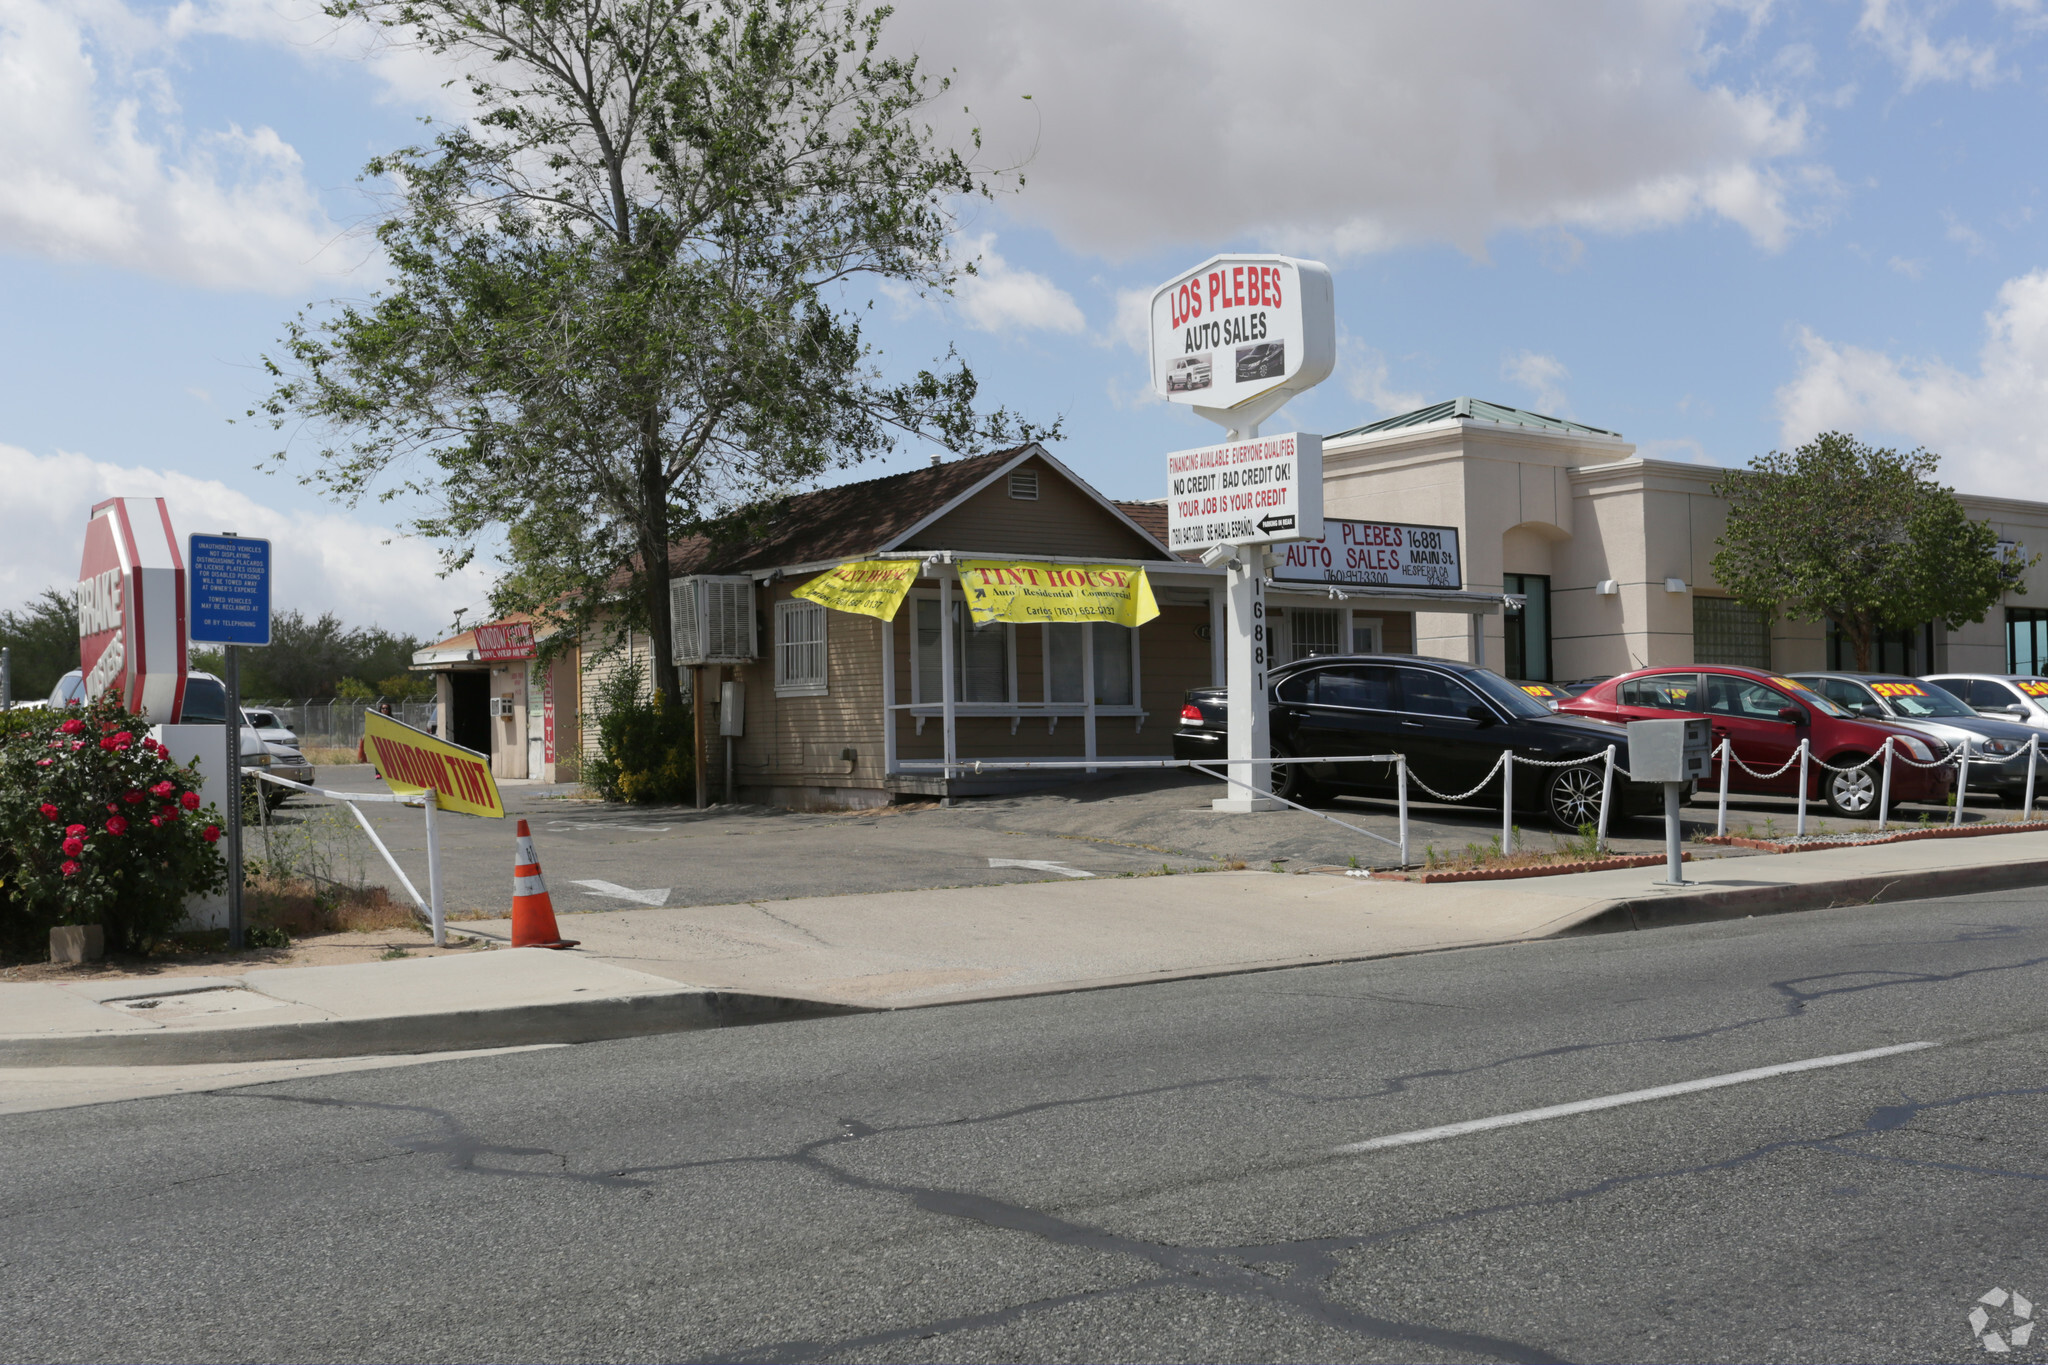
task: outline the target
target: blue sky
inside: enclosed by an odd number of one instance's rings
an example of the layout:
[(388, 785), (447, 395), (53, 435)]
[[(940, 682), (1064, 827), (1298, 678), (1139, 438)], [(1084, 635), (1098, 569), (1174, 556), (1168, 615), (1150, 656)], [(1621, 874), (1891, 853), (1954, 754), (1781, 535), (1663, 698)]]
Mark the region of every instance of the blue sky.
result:
[[(2048, 263), (2041, 246), (2048, 15), (2034, 4), (1465, 4), (913, 3), (891, 21), (892, 40), (954, 76), (995, 165), (1022, 163), (1027, 186), (963, 216), (958, 242), (983, 273), (950, 301), (878, 297), (870, 333), (886, 368), (904, 372), (958, 345), (994, 401), (1067, 423), (1058, 454), (1113, 496), (1160, 496), (1165, 451), (1211, 441), (1214, 428), (1149, 396), (1137, 305), (1167, 276), (1219, 249), (1272, 249), (1324, 260), (1334, 269), (1342, 343), (1338, 373), (1272, 423), (1328, 432), (1461, 393), (1557, 413), (1622, 432), (1646, 456), (1732, 465), (1830, 426), (1943, 453), (1947, 478), (1968, 490), (2048, 497), (2048, 443), (2035, 416), (2048, 396)], [(432, 58), (376, 45), (295, 0), (0, 0), (0, 359), (0, 606), (74, 577), (86, 507), (111, 493), (167, 495), (181, 530), (237, 529), (280, 541), (279, 601), (428, 634), (483, 598), (485, 572), (437, 580), (431, 547), (391, 537), (396, 507), (337, 508), (284, 472), (258, 472), (279, 439), (265, 427), (229, 423), (264, 390), (259, 361), (297, 307), (376, 288), (376, 261), (361, 232), (377, 207), (355, 176), (367, 156), (420, 135), (420, 116), (461, 117)], [(928, 458), (915, 448), (859, 477)]]

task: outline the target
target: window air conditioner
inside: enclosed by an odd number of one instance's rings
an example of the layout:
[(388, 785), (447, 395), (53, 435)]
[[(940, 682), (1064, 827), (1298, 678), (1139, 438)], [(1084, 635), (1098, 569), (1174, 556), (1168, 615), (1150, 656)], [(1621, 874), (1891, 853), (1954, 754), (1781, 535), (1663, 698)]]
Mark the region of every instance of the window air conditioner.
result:
[(678, 665), (723, 664), (749, 662), (757, 657), (754, 581), (744, 576), (698, 576), (670, 579), (671, 606), (672, 662)]
[(501, 696), (494, 696), (489, 698), (489, 715), (493, 717), (511, 717), (515, 714), (514, 709), (514, 702), (512, 698)]

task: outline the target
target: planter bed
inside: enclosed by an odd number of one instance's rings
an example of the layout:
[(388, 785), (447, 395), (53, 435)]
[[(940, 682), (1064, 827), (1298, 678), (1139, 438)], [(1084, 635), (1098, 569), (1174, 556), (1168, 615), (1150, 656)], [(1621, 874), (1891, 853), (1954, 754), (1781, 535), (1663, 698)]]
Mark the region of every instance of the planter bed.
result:
[(1785, 853), (1835, 847), (1876, 845), (1924, 839), (1963, 838), (2032, 831), (2048, 832), (2048, 820), (1994, 822), (1962, 826), (1914, 827), (1881, 833), (1786, 836), (1776, 839), (1761, 838), (1751, 835), (1695, 836), (1693, 842), (1709, 845), (1735, 847), (1775, 853)]
[[(1425, 871), (1374, 870), (1370, 877), (1377, 880), (1399, 880), (1424, 884), (1528, 878), (1573, 873), (1657, 866), (1665, 864), (1667, 855), (1660, 853), (1609, 857), (1597, 859), (1516, 867)], [(1694, 855), (1688, 852), (1681, 855), (1684, 861), (1691, 861)]]

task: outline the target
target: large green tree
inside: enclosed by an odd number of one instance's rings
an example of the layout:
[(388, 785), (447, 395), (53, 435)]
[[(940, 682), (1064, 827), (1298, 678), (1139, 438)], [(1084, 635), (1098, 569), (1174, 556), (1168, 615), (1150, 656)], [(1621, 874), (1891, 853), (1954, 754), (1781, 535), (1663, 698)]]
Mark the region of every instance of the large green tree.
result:
[(470, 120), (370, 162), (366, 174), (396, 186), (396, 201), (376, 231), (392, 270), (387, 288), (369, 300), (301, 314), (288, 330), (264, 413), (280, 427), (305, 421), (328, 437), (309, 476), (344, 498), (408, 496), (433, 509), (409, 523), (460, 565), (488, 541), (511, 558), (492, 608), (550, 613), (583, 633), (601, 612), (652, 635), (659, 683), (672, 698), (667, 546), (832, 469), (887, 451), (911, 435), (962, 451), (1057, 434), (976, 407), (976, 377), (956, 359), (892, 382), (863, 336), (859, 316), (874, 286), (946, 291), (961, 269), (949, 252), (957, 203), (1002, 182), (934, 134), (926, 107), (946, 86), (879, 48), (887, 11), (827, 0), (335, 0), (331, 16), (367, 19), (450, 60), (477, 111)]
[(12, 695), (18, 701), (41, 699), (49, 694), (63, 673), (80, 667), (78, 616), (72, 594), (53, 587), (19, 609), (0, 611), (0, 645), (9, 648)]
[(1834, 620), (1853, 646), (1859, 671), (1870, 669), (1880, 635), (1938, 620), (1950, 628), (1981, 620), (2006, 591), (2021, 591), (2025, 564), (2000, 551), (1994, 528), (1970, 518), (1952, 491), (1933, 479), (1940, 459), (1921, 448), (1905, 454), (1868, 445), (1851, 435), (1830, 431), (1791, 452), (1774, 451), (1716, 482), (1713, 492), (1729, 501), (1731, 511), (1712, 566), (1718, 581), (1732, 596), (1752, 606), (1797, 620)]
[[(285, 701), (334, 697), (345, 679), (379, 680), (397, 677), (405, 683), (413, 653), (424, 643), (411, 635), (398, 635), (378, 627), (348, 627), (331, 611), (311, 618), (296, 609), (273, 613), (271, 646), (241, 650), (239, 658), (240, 695), (249, 700)], [(220, 675), (225, 663), (222, 652), (218, 648), (194, 651), (193, 666)], [(382, 694), (398, 696), (396, 689), (387, 687)]]

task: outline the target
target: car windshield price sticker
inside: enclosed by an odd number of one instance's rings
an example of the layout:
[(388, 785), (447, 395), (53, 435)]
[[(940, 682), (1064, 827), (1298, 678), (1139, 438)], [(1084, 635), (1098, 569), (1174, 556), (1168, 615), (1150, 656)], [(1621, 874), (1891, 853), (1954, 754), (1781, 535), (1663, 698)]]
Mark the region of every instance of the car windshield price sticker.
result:
[(271, 542), (266, 539), (235, 536), (194, 534), (189, 537), (190, 635), (191, 641), (244, 646), (268, 646), (271, 642), (270, 586)]
[(1321, 437), (1309, 434), (1288, 433), (1169, 454), (1169, 546), (1176, 551), (1198, 550), (1221, 544), (1244, 544), (1320, 537), (1323, 531)]

